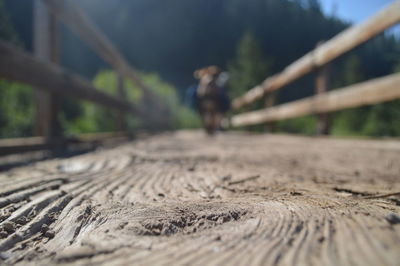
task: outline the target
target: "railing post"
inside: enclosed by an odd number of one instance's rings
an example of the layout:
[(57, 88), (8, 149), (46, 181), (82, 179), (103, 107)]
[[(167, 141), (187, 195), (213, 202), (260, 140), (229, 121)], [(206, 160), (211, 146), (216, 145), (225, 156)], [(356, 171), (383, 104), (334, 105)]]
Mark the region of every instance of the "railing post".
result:
[[(34, 50), (35, 57), (43, 61), (58, 62), (58, 30), (56, 18), (50, 14), (45, 4), (40, 0), (34, 0), (33, 14)], [(61, 131), (58, 119), (58, 100), (56, 95), (42, 90), (40, 88), (36, 88), (35, 93), (36, 108), (35, 127), (35, 135), (42, 136), (48, 138), (56, 137), (61, 135)]]
[[(331, 65), (327, 64), (323, 66), (322, 66), (317, 69), (317, 72), (315, 80), (315, 94), (318, 95), (326, 93), (329, 89), (330, 84), (330, 66)], [(316, 130), (316, 134), (319, 135), (329, 135), (330, 131), (330, 115), (327, 113), (323, 113), (321, 114), (317, 114)], [(317, 47), (323, 44), (323, 42), (317, 43)]]
[[(122, 100), (126, 100), (126, 94), (124, 86), (124, 77), (119, 73), (117, 73), (117, 93), (119, 94), (116, 96)], [(117, 129), (120, 131), (127, 131), (127, 125), (126, 116), (124, 112), (120, 111), (118, 111), (117, 117), (118, 115), (117, 122)]]
[[(272, 92), (267, 95), (265, 102), (265, 106), (266, 108), (270, 108), (274, 106), (275, 102), (276, 95), (275, 92)], [(275, 130), (276, 123), (274, 122), (267, 122), (266, 125), (266, 129), (268, 133), (273, 133)]]

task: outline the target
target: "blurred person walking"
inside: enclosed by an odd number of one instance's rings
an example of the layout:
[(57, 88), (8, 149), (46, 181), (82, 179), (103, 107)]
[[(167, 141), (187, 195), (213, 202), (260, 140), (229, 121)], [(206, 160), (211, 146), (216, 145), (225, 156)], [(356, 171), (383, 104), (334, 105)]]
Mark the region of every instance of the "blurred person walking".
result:
[(226, 86), (229, 76), (227, 72), (221, 72), (217, 66), (209, 66), (196, 70), (194, 73), (194, 77), (199, 80), (198, 84), (190, 87), (187, 92), (186, 101), (192, 107), (196, 109), (199, 113), (203, 122), (203, 126), (208, 134), (212, 135), (222, 128), (221, 121), (222, 123), (223, 114), (227, 112), (230, 108), (230, 101), (226, 90)]

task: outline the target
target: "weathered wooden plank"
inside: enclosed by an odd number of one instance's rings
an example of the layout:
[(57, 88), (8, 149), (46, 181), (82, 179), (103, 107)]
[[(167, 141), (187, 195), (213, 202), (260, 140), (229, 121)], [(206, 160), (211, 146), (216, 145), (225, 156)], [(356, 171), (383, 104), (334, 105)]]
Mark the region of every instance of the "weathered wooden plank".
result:
[(95, 25), (85, 14), (85, 13), (69, 0), (43, 0), (47, 5), (51, 11), (86, 42), (102, 59), (108, 63), (120, 73), (124, 76), (132, 80), (139, 88), (143, 94), (145, 104), (149, 104), (158, 109), (161, 108), (166, 109), (167, 107), (160, 100), (142, 81), (134, 68), (126, 61), (121, 53), (114, 47), (112, 43)]
[(393, 25), (400, 22), (400, 0), (396, 0), (366, 21), (360, 24), (347, 29), (319, 47), (305, 55), (287, 67), (280, 73), (268, 78), (261, 84), (250, 90), (244, 95), (238, 98), (233, 101), (233, 108), (237, 109), (245, 105), (249, 104), (262, 97), (265, 93), (277, 90), (310, 72), (316, 68), (325, 64), (340, 56), (375, 36), (381, 33), (386, 29)]
[[(122, 100), (126, 98), (126, 94), (124, 84), (124, 79), (122, 75), (118, 74), (117, 77), (117, 81), (116, 79), (117, 85), (118, 97)], [(126, 131), (127, 129), (127, 122), (125, 114), (123, 112), (119, 111), (117, 116), (117, 120), (116, 125), (117, 123), (117, 129), (121, 131)]]
[(87, 100), (113, 109), (136, 113), (140, 113), (139, 110), (127, 102), (102, 92), (93, 87), (90, 82), (74, 74), (72, 74), (53, 63), (41, 61), (3, 41), (0, 41), (0, 77), (29, 84), (37, 88), (58, 94), (67, 97), (71, 97), (77, 99)]
[(40, 137), (31, 137), (31, 138), (9, 139), (4, 139), (0, 140), (0, 156), (19, 153), (36, 151), (41, 150), (46, 150), (51, 148), (54, 144), (49, 142), (49, 141), (50, 140), (46, 141), (46, 138)]
[(128, 134), (125, 132), (104, 132), (102, 133), (98, 133), (82, 134), (75, 137), (55, 137), (50, 139), (45, 137), (14, 138), (12, 139), (0, 139), (0, 156), (37, 151), (49, 150), (53, 150), (59, 148), (65, 148), (72, 144), (86, 144), (97, 145), (101, 143), (113, 140), (120, 139), (128, 139)]
[(393, 74), (388, 76), (380, 78), (347, 87), (323, 94), (307, 98), (293, 102), (262, 110), (240, 114), (233, 117), (231, 121), (232, 126), (244, 126), (257, 124), (271, 121), (275, 121), (302, 116), (310, 114), (324, 113), (359, 106), (378, 103), (395, 99), (400, 98), (400, 74)]
[[(331, 65), (327, 64), (317, 69), (317, 74), (315, 80), (315, 94), (323, 94), (329, 91), (330, 83), (330, 66)], [(317, 114), (316, 129), (316, 134), (319, 135), (328, 135), (330, 130), (330, 115), (326, 113), (320, 113), (322, 114)]]
[[(276, 93), (272, 93), (268, 95), (267, 96), (265, 102), (265, 108), (271, 108), (273, 107), (275, 103)], [(266, 128), (267, 132), (272, 133), (275, 131), (276, 123), (274, 122), (267, 122), (266, 124)]]
[(227, 133), (218, 136), (218, 140), (206, 136), (199, 131), (183, 131), (149, 138), (109, 149), (104, 149), (76, 157), (44, 161), (0, 174), (0, 265), (122, 265), (244, 265), (249, 266), (272, 265), (370, 265), (389, 266), (398, 265), (400, 260), (399, 201), (400, 141), (390, 140), (346, 140), (275, 135), (263, 135)]
[[(58, 41), (57, 22), (54, 16), (50, 14), (46, 5), (41, 1), (33, 1), (33, 27), (34, 53), (35, 57), (43, 61), (54, 62), (55, 64), (58, 60)], [(60, 126), (58, 120), (58, 96), (48, 91), (42, 90), (35, 90), (35, 107), (36, 111), (35, 116), (35, 135), (39, 136), (52, 137), (59, 136), (61, 132)]]
[[(113, 45), (109, 39), (102, 33), (86, 15), (70, 1), (66, 0), (59, 1), (57, 0), (42, 0), (49, 8), (53, 14), (54, 14), (60, 19), (95, 51), (102, 59), (121, 72), (125, 72), (129, 68), (127, 63), (123, 57)], [(135, 74), (133, 77), (135, 83), (142, 85), (140, 80)]]

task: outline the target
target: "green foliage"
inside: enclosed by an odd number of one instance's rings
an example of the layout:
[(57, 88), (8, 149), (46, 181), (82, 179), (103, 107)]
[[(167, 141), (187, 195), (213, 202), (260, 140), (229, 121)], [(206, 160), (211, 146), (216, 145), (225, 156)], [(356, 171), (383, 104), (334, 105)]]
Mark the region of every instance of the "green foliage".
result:
[(374, 105), (369, 113), (365, 124), (362, 131), (363, 135), (374, 136), (400, 136), (400, 100), (395, 100), (397, 101), (393, 101), (376, 105)]
[[(340, 136), (400, 136), (400, 100), (369, 106), (365, 106), (341, 111), (333, 114), (332, 134)], [(344, 65), (343, 72), (343, 85), (351, 85), (365, 80), (365, 75), (363, 72), (361, 62), (357, 56), (353, 55), (348, 58)], [(393, 70), (397, 71), (397, 66), (395, 66)]]
[(369, 107), (361, 107), (359, 108), (349, 109), (337, 112), (333, 114), (332, 125), (331, 130), (331, 134), (339, 136), (357, 136), (362, 135), (363, 128), (365, 124), (366, 120), (365, 116), (368, 112)]
[(394, 72), (400, 72), (400, 63), (398, 64), (394, 67)]
[[(400, 136), (400, 100), (395, 100), (388, 102), (379, 104), (372, 106), (369, 113), (365, 124), (362, 133), (369, 136)], [(394, 67), (394, 72), (400, 72), (400, 61)], [(400, 57), (399, 58), (396, 60), (400, 60)]]
[(202, 125), (201, 121), (197, 113), (184, 106), (180, 105), (176, 105), (178, 106), (173, 107), (172, 111), (173, 117), (173, 128), (176, 129), (189, 129), (200, 128)]
[[(331, 131), (333, 135), (345, 136), (348, 135), (360, 135), (366, 122), (368, 110), (371, 108), (367, 107), (362, 107), (340, 111), (334, 114), (333, 115), (333, 121)], [(347, 58), (342, 69), (341, 79), (336, 79), (337, 81), (334, 87), (341, 87), (355, 84), (364, 81), (365, 77), (359, 57), (353, 54)]]
[[(34, 117), (33, 100), (33, 91), (31, 87), (18, 83), (0, 80), (0, 137), (22, 137), (31, 136), (33, 133), (33, 121)], [(5, 9), (3, 0), (0, 0), (0, 39), (12, 42), (18, 45), (19, 43), (18, 39), (11, 24), (9, 17)]]
[[(69, 103), (64, 107), (63, 126), (69, 134), (75, 134), (93, 132), (107, 132), (117, 130), (117, 120), (118, 112), (90, 103), (84, 102), (79, 104), (77, 109), (80, 110), (80, 114), (67, 118), (66, 115), (71, 112), (67, 108), (74, 103)], [(200, 126), (200, 121), (197, 115), (193, 112), (180, 104), (177, 96), (176, 89), (164, 82), (155, 74), (141, 74), (140, 76), (145, 84), (168, 105), (171, 111), (173, 127), (174, 129), (187, 128), (196, 128)], [(107, 93), (113, 95), (117, 95), (117, 75), (112, 71), (101, 71), (94, 79), (94, 85), (98, 88)], [(125, 100), (137, 105), (141, 102), (141, 92), (131, 81), (126, 79), (124, 82), (126, 96)], [(127, 122), (128, 130), (132, 132), (143, 127), (143, 121), (139, 118), (129, 114), (126, 116)]]
[(185, 106), (181, 105), (176, 89), (172, 85), (168, 84), (161, 80), (159, 76), (155, 74), (142, 74), (141, 76), (146, 85), (158, 96), (164, 101), (167, 105), (171, 111), (172, 119), (172, 126), (174, 129), (191, 128), (198, 128), (201, 126), (201, 122), (197, 114), (193, 111)]
[[(116, 113), (110, 109), (99, 106), (89, 102), (77, 102), (69, 100), (63, 104), (62, 121), (62, 126), (67, 134), (93, 133), (94, 132), (108, 132), (116, 130)], [(103, 91), (112, 95), (116, 95), (117, 87), (116, 89), (117, 82), (115, 74), (111, 72), (104, 71), (97, 75), (93, 82), (96, 87)], [(70, 114), (73, 109), (75, 114)]]
[(33, 133), (34, 108), (33, 110), (33, 89), (28, 86), (13, 82), (9, 82), (4, 80), (0, 80), (0, 137), (22, 137), (31, 136)]
[(251, 32), (246, 32), (243, 36), (238, 45), (235, 60), (228, 65), (228, 70), (230, 74), (230, 79), (229, 83), (230, 87), (230, 96), (233, 98), (243, 95), (245, 92), (261, 82), (270, 74), (272, 63), (272, 59), (264, 59), (263, 53), (260, 44)]
[(332, 135), (343, 136), (374, 136), (372, 137), (386, 136), (391, 137), (400, 136), (400, 100), (396, 100), (394, 101), (378, 104), (371, 106), (367, 106), (341, 111), (334, 115), (334, 124), (332, 130)]
[(296, 134), (311, 135), (315, 134), (316, 122), (316, 118), (313, 116), (305, 116), (303, 117), (295, 118), (281, 121), (277, 122), (277, 131), (279, 132)]
[[(96, 23), (136, 68), (157, 73), (142, 75), (146, 83), (167, 102), (172, 111), (173, 128), (201, 126), (196, 114), (180, 105), (177, 94), (183, 95), (184, 89), (177, 90), (161, 80), (166, 80), (179, 88), (185, 88), (193, 82), (192, 72), (199, 67), (214, 64), (228, 67), (231, 78), (231, 96), (238, 96), (267, 77), (282, 70), (289, 64), (314, 48), (317, 42), (330, 39), (349, 25), (337, 18), (324, 16), (318, 0), (233, 0), (215, 1), (193, 0), (143, 0), (131, 1), (88, 0), (76, 2)], [(338, 88), (400, 70), (400, 43), (398, 39), (382, 34), (358, 48), (348, 56), (343, 56), (333, 64), (333, 87)], [(396, 102), (342, 111), (333, 115), (333, 134), (397, 135), (398, 102)], [(96, 86), (109, 93), (116, 95), (116, 78), (112, 72), (96, 73), (106, 65), (78, 38), (62, 28), (63, 48), (61, 52), (63, 66), (95, 80)], [(115, 130), (116, 112), (88, 103), (65, 99), (61, 116), (62, 123), (69, 133), (77, 133)], [(0, 0), (0, 38), (15, 42), (17, 38), (10, 22), (17, 26), (19, 37), (27, 48), (32, 46), (30, 1), (12, 0), (8, 1)], [(27, 107), (26, 121), (21, 118), (14, 119), (14, 110), (7, 105), (20, 104), (18, 88), (13, 97), (0, 95), (1, 109), (0, 133), (4, 135), (17, 136), (30, 133), (32, 128), (27, 126), (27, 121), (33, 117), (32, 102)], [(304, 85), (293, 84), (280, 92), (279, 101), (284, 102), (311, 95), (312, 77), (304, 77)], [(315, 129), (309, 117), (280, 122), (278, 126), (289, 131), (308, 134)], [(140, 91), (126, 79), (127, 99), (136, 102), (140, 101)], [(139, 118), (129, 116), (129, 129), (134, 130), (143, 126)], [(248, 109), (263, 107), (263, 101), (259, 101)], [(109, 20), (110, 9), (115, 16)], [(15, 86), (9, 82), (8, 87)]]
[(355, 55), (351, 55), (347, 60), (344, 66), (343, 71), (343, 77), (345, 85), (349, 85), (357, 83), (362, 81), (366, 78), (363, 72), (361, 62), (359, 58)]

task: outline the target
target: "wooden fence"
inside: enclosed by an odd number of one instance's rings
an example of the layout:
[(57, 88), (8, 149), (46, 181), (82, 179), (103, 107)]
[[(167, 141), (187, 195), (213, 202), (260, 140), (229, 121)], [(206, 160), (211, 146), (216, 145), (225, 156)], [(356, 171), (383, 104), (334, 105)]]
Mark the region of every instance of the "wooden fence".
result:
[(165, 111), (166, 107), (142, 81), (136, 71), (128, 63), (125, 59), (113, 45), (111, 41), (92, 23), (82, 10), (75, 6), (71, 0), (42, 0), (47, 6), (53, 15), (62, 21), (94, 50), (104, 61), (108, 63), (123, 76), (130, 79), (135, 84), (136, 84), (143, 94), (146, 104), (154, 105), (153, 107), (158, 109), (165, 108), (157, 111)]
[[(265, 96), (269, 93), (276, 91), (305, 75), (315, 70), (319, 70), (331, 61), (370, 39), (381, 33), (388, 28), (400, 22), (400, 0), (396, 0), (383, 9), (374, 16), (363, 23), (352, 27), (346, 30), (327, 42), (318, 46), (312, 51), (302, 57), (287, 67), (280, 73), (266, 79), (263, 83), (248, 91), (247, 93), (233, 101), (233, 108), (238, 109), (255, 101)], [(250, 112), (236, 115), (231, 118), (231, 125), (235, 127), (240, 126), (245, 126), (297, 117), (310, 114), (321, 114), (346, 108), (378, 103), (395, 99), (400, 98), (400, 74), (396, 74), (340, 89), (330, 92), (325, 92), (326, 88), (316, 90), (318, 95), (294, 102), (273, 107), (270, 106), (263, 110)], [(317, 87), (326, 87), (323, 70), (319, 72), (316, 83)], [(318, 119), (325, 119), (321, 117)]]
[[(60, 97), (68, 97), (81, 100), (85, 100), (118, 111), (119, 117), (116, 122), (120, 131), (127, 128), (124, 121), (126, 113), (133, 114), (141, 118), (154, 129), (165, 129), (169, 127), (169, 111), (165, 103), (158, 97), (141, 81), (137, 72), (127, 62), (110, 41), (90, 20), (84, 13), (69, 0), (34, 0), (33, 10), (34, 46), (34, 54), (31, 55), (3, 41), (0, 41), (0, 78), (16, 81), (32, 85), (35, 89), (36, 112), (35, 135), (44, 137), (44, 141), (38, 144), (26, 145), (23, 140), (20, 145), (16, 145), (14, 140), (12, 145), (0, 146), (0, 155), (19, 151), (53, 147), (55, 143), (59, 143), (62, 135), (58, 121), (58, 113)], [(102, 92), (96, 88), (87, 80), (60, 67), (58, 63), (59, 48), (58, 31), (58, 20), (65, 23), (71, 30), (77, 34), (106, 62), (116, 70), (119, 76), (117, 81), (118, 95), (110, 95)], [(128, 78), (141, 90), (142, 98), (139, 103), (135, 105), (126, 101), (122, 78)]]
[(24, 52), (5, 42), (0, 41), (0, 77), (4, 77), (10, 80), (26, 83), (31, 85), (35, 88), (63, 96), (78, 99), (87, 100), (106, 107), (118, 110), (140, 114), (139, 110), (131, 104), (114, 96), (104, 93), (97, 89), (88, 81), (77, 75), (70, 73), (54, 63), (42, 61)]
[(64, 137), (47, 139), (43, 137), (13, 138), (15, 139), (0, 139), (0, 156), (2, 156), (20, 153), (29, 152), (42, 151), (44, 150), (61, 151), (63, 154), (66, 149), (82, 150), (83, 149), (92, 149), (101, 144), (109, 142), (118, 143), (127, 139), (127, 135), (126, 132), (112, 132), (108, 133), (102, 132), (104, 133), (83, 134), (73, 137)]
[[(119, 111), (118, 125), (120, 129), (124, 129), (124, 118), (126, 113), (136, 114), (148, 122), (164, 128), (168, 127), (168, 108), (140, 79), (135, 69), (131, 67), (110, 41), (71, 0), (34, 0), (34, 56), (0, 40), (0, 77), (29, 84), (35, 88), (37, 108), (36, 122), (37, 134), (44, 137), (40, 139), (32, 139), (32, 143), (14, 141), (4, 142), (7, 149), (0, 148), (0, 155), (30, 150), (48, 149), (58, 145), (62, 136), (57, 130), (58, 97), (66, 97), (85, 100)], [(328, 120), (322, 115), (336, 110), (392, 100), (400, 97), (400, 74), (395, 74), (365, 82), (327, 93), (327, 64), (333, 60), (382, 32), (389, 27), (400, 22), (400, 0), (396, 0), (362, 24), (351, 27), (325, 43), (319, 45), (313, 50), (287, 67), (280, 73), (268, 78), (264, 82), (233, 101), (233, 108), (238, 109), (267, 95), (267, 109), (239, 114), (232, 117), (231, 126), (245, 126), (291, 118), (311, 114), (320, 114), (319, 119), (321, 132), (326, 131)], [(59, 20), (63, 22), (83, 40), (106, 62), (118, 72), (118, 95), (109, 95), (97, 89), (87, 80), (64, 69), (58, 65), (59, 48), (57, 30)], [(315, 70), (319, 71), (316, 80), (316, 96), (273, 107), (273, 92)], [(126, 102), (122, 78), (128, 78), (141, 90), (143, 97), (138, 105)], [(272, 130), (273, 125), (269, 124)]]

